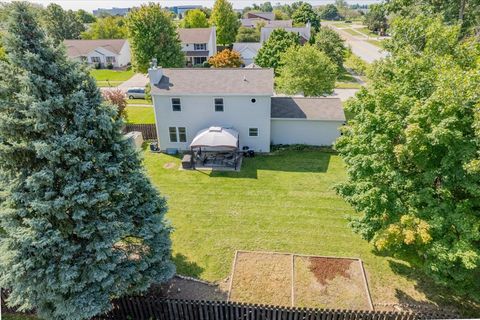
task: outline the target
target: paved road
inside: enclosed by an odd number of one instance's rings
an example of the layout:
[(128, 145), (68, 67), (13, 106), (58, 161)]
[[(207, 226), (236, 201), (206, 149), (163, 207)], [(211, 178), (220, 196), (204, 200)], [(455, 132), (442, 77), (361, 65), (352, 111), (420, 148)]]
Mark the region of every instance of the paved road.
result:
[(387, 56), (387, 53), (381, 50), (380, 48), (365, 41), (365, 39), (360, 36), (354, 36), (343, 30), (327, 22), (322, 22), (322, 23), (331, 27), (340, 34), (340, 35), (346, 42), (351, 48), (353, 53), (369, 63), (371, 63), (374, 61)]

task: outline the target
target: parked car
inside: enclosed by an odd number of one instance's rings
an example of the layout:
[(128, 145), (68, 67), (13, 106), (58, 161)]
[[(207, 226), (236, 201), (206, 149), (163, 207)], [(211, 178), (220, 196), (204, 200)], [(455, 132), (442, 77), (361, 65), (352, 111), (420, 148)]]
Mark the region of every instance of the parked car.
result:
[(145, 88), (129, 88), (126, 93), (127, 97), (130, 99), (145, 99), (146, 95), (145, 92)]

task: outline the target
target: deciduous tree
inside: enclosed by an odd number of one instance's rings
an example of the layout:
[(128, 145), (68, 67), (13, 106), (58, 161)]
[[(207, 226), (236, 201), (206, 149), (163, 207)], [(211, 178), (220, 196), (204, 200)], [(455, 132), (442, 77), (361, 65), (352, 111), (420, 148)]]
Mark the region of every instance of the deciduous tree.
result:
[(123, 17), (111, 16), (106, 17), (97, 19), (90, 27), (89, 29), (81, 34), (82, 39), (123, 39), (127, 38), (127, 28), (125, 24), (125, 20)]
[(259, 42), (260, 40), (260, 35), (256, 28), (240, 27), (236, 37), (236, 42)]
[(42, 11), (43, 19), (43, 24), (47, 32), (54, 40), (57, 44), (61, 42), (66, 39), (78, 39), (85, 28), (82, 22), (73, 10), (64, 11), (60, 5), (54, 3), (50, 3), (46, 9)]
[(320, 27), (320, 18), (318, 14), (313, 10), (312, 6), (308, 3), (303, 2), (293, 13), (292, 16), (293, 22), (296, 24), (305, 24), (310, 23), (312, 28), (316, 31), (318, 31)]
[(152, 59), (156, 58), (159, 66), (166, 67), (183, 67), (185, 63), (184, 55), (181, 49), (181, 45), (171, 13), (161, 8), (159, 4), (150, 3), (149, 5), (142, 5), (140, 8), (134, 9), (129, 13), (126, 20), (127, 24), (128, 37), (132, 53), (132, 63), (135, 69), (140, 72), (146, 72)]
[(330, 20), (339, 20), (341, 17), (337, 8), (334, 4), (327, 4), (320, 13), (320, 15), (321, 19)]
[(266, 68), (272, 68), (276, 69), (280, 64), (280, 57), (286, 50), (292, 46), (298, 45), (300, 41), (298, 35), (294, 33), (285, 31), (284, 29), (275, 29), (271, 34), (268, 40), (264, 42), (262, 46), (258, 52), (255, 59), (255, 63), (260, 66)]
[(438, 282), (465, 294), (479, 298), (480, 240), (480, 168), (479, 163), (480, 147), (479, 130), (480, 46), (473, 38), (461, 42), (459, 25), (444, 25), (441, 18), (421, 15), (413, 19), (397, 18), (392, 25), (393, 42), (400, 41), (388, 58), (373, 65), (370, 75), (371, 85), (363, 89), (346, 107), (355, 116), (345, 128), (336, 145), (347, 166), (348, 181), (339, 186), (338, 191), (362, 216), (351, 219), (353, 228), (378, 249), (395, 256), (404, 258)]
[(234, 42), (239, 28), (240, 27), (240, 23), (234, 10), (231, 3), (226, 0), (216, 0), (213, 8), (212, 13), (210, 20), (211, 24), (216, 26), (217, 42), (223, 45), (228, 45)]
[(117, 108), (117, 117), (121, 117), (125, 118), (126, 116), (127, 99), (126, 98), (125, 92), (120, 89), (112, 89), (108, 90), (104, 90), (102, 91), (102, 95), (103, 99), (111, 104), (116, 108)]
[(112, 106), (102, 103), (100, 93), (94, 82), (82, 65), (68, 59), (62, 46), (54, 46), (39, 27), (26, 2), (15, 2), (11, 11), (5, 48), (8, 53), (8, 63), (0, 62), (0, 190), (0, 229), (0, 287), (11, 289), (8, 303), (21, 309), (35, 308), (42, 319), (88, 319), (109, 309), (112, 298), (144, 291), (154, 282), (163, 282), (173, 275), (169, 235), (170, 231), (164, 220), (167, 205), (146, 176), (137, 153), (124, 138), (121, 132), (122, 121), (115, 119), (117, 112)]
[(79, 19), (82, 23), (87, 24), (95, 22), (97, 20), (95, 16), (92, 14), (82, 9), (81, 9), (77, 11), (76, 10), (76, 14)]
[(368, 11), (364, 17), (364, 22), (367, 26), (368, 29), (381, 35), (384, 35), (388, 26), (386, 8), (385, 4), (371, 4)]
[(219, 52), (213, 56), (209, 58), (208, 63), (212, 66), (216, 68), (236, 68), (240, 67), (243, 63), (240, 53), (234, 50), (226, 49), (222, 50), (224, 51)]
[(333, 30), (327, 27), (322, 27), (319, 31), (315, 36), (315, 45), (318, 49), (326, 54), (337, 66), (338, 71), (341, 72), (343, 69), (343, 63), (346, 50), (343, 39)]
[(194, 9), (192, 10), (188, 10), (185, 15), (185, 16), (181, 22), (180, 26), (183, 28), (204, 28), (209, 27), (209, 23), (206, 15), (202, 10), (198, 9)]
[(303, 46), (293, 46), (287, 49), (287, 51), (281, 55), (280, 67), (278, 69), (278, 76), (276, 81), (279, 91), (289, 94), (295, 94), (302, 93), (306, 96), (318, 96), (333, 92), (337, 74), (337, 68), (327, 55), (319, 50), (315, 46), (309, 45)]

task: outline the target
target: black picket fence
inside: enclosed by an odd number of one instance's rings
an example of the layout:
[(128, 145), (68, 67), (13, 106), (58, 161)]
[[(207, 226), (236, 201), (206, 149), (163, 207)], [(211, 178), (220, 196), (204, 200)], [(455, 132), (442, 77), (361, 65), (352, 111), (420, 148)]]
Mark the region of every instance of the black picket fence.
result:
[(405, 320), (428, 319), (445, 319), (458, 318), (458, 315), (429, 312), (418, 312), (414, 313), (378, 311), (339, 310), (325, 309), (297, 308), (261, 305), (219, 301), (193, 301), (165, 299), (154, 297), (126, 297), (112, 301), (112, 311), (102, 316), (96, 317), (95, 320), (132, 320), (208, 320)]
[(124, 130), (125, 133), (136, 131), (142, 132), (143, 139), (148, 140), (155, 140), (157, 139), (157, 135), (156, 128), (155, 124), (126, 124)]

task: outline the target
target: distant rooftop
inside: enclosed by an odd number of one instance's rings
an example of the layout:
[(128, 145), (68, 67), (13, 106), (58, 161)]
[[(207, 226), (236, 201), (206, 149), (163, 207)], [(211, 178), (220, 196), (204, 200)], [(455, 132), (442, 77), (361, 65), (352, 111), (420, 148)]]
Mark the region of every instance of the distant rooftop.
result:
[(344, 112), (340, 98), (304, 97), (271, 97), (271, 118), (288, 119), (322, 120), (327, 121), (346, 121)]
[(85, 56), (92, 51), (100, 47), (108, 50), (113, 53), (119, 54), (122, 48), (127, 40), (123, 39), (102, 39), (98, 40), (64, 40), (64, 44), (67, 50), (68, 57), (74, 57)]
[(159, 95), (181, 95), (185, 94), (194, 95), (213, 95), (217, 94), (234, 95), (273, 95), (273, 69), (254, 69), (234, 68), (230, 69), (200, 68), (173, 68), (171, 69), (162, 69), (163, 77), (157, 85), (152, 86), (151, 93)]
[(179, 37), (182, 43), (208, 43), (210, 39), (212, 28), (178, 28), (178, 31)]

